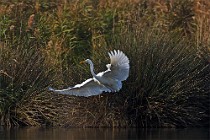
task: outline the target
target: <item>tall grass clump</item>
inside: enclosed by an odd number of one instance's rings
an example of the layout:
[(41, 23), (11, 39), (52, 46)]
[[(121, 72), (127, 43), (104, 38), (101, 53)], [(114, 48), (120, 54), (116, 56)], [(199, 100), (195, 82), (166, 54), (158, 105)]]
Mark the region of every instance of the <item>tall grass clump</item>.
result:
[(164, 34), (159, 31), (149, 29), (145, 32), (135, 33), (131, 33), (127, 36), (123, 37), (126, 42), (126, 52), (130, 55), (131, 63), (131, 68), (130, 77), (125, 90), (128, 89), (126, 93), (127, 99), (126, 101), (127, 105), (127, 114), (134, 123), (136, 125), (145, 127), (172, 126), (180, 126), (199, 125), (201, 120), (206, 121), (208, 117), (209, 105), (209, 76), (209, 64), (204, 60), (199, 58), (196, 48), (196, 45), (184, 38), (180, 38), (179, 33)]
[[(36, 95), (40, 95), (43, 90), (49, 85), (52, 80), (54, 76), (53, 69), (48, 66), (45, 62), (44, 57), (36, 50), (32, 49), (26, 49), (22, 46), (17, 46), (16, 48), (12, 48), (9, 43), (4, 43), (6, 44), (1, 44), (0, 49), (1, 58), (0, 61), (1, 66), (0, 73), (0, 109), (1, 125), (39, 125), (41, 120), (47, 120), (43, 117), (48, 113), (52, 113), (50, 111), (43, 113), (43, 109), (48, 107), (40, 105), (45, 102), (43, 97), (42, 99)], [(32, 108), (26, 107), (32, 105), (37, 105), (37, 107)], [(36, 100), (36, 104), (34, 104), (34, 100)], [(38, 106), (37, 103), (40, 101), (40, 103)], [(36, 117), (32, 119), (31, 116)]]

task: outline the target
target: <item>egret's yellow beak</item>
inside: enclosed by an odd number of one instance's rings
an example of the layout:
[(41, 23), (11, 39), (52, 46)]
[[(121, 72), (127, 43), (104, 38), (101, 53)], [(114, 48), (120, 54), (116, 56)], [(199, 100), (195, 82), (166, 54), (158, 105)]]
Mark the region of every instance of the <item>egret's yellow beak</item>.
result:
[(81, 61), (80, 64), (83, 64), (87, 61)]

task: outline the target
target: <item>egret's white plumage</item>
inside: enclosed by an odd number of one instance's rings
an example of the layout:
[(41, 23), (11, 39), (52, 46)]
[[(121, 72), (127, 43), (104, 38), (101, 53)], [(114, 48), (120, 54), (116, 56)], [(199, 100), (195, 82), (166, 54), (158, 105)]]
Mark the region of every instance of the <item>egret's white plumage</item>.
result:
[(129, 75), (129, 68), (130, 68), (129, 64), (129, 60), (127, 56), (121, 51), (117, 50), (119, 51), (114, 50), (109, 53), (108, 54), (110, 58), (110, 64), (107, 64), (107, 70), (103, 72), (101, 72), (97, 74), (94, 73), (94, 67), (92, 61), (89, 59), (85, 60), (84, 62), (88, 63), (90, 66), (90, 70), (93, 77), (94, 78), (90, 78), (83, 82), (83, 83), (75, 85), (76, 86), (69, 88), (60, 90), (52, 89), (54, 88), (49, 88), (49, 90), (57, 93), (64, 94), (74, 95), (79, 96), (83, 96), (87, 97), (89, 96), (101, 94), (103, 92), (115, 92), (119, 91), (122, 87), (122, 82), (120, 81), (123, 81), (127, 79)]

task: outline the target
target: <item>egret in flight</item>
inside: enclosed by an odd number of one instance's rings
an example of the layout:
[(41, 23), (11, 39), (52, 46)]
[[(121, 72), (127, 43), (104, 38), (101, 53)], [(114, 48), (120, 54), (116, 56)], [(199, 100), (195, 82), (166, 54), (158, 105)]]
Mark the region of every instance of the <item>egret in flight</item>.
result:
[(128, 58), (122, 51), (118, 50), (115, 50), (108, 53), (108, 54), (110, 58), (110, 64), (106, 64), (107, 70), (102, 72), (101, 72), (95, 75), (93, 62), (89, 59), (87, 59), (79, 63), (88, 63), (90, 66), (90, 71), (93, 77), (88, 79), (82, 83), (80, 84), (75, 85), (74, 87), (70, 87), (66, 89), (57, 90), (50, 87), (49, 90), (60, 94), (65, 94), (79, 96), (85, 96), (85, 97), (102, 94), (100, 93), (105, 92), (115, 92), (119, 91), (122, 87), (122, 81), (126, 80), (128, 78), (129, 74), (129, 68), (130, 68), (129, 64), (129, 60)]

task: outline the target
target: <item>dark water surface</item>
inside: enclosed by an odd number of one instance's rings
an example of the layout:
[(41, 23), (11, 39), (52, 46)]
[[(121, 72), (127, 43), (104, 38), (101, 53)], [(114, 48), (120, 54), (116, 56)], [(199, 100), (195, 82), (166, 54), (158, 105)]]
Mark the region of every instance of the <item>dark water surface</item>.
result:
[(61, 128), (38, 128), (34, 127), (24, 128), (6, 128), (0, 127), (0, 140), (87, 140), (85, 139), (92, 140), (111, 140), (115, 139), (120, 140), (209, 140), (209, 128), (198, 128), (176, 129), (168, 129), (164, 128), (158, 129), (137, 129), (131, 128), (133, 129), (127, 128), (92, 128), (67, 128), (69, 129)]

